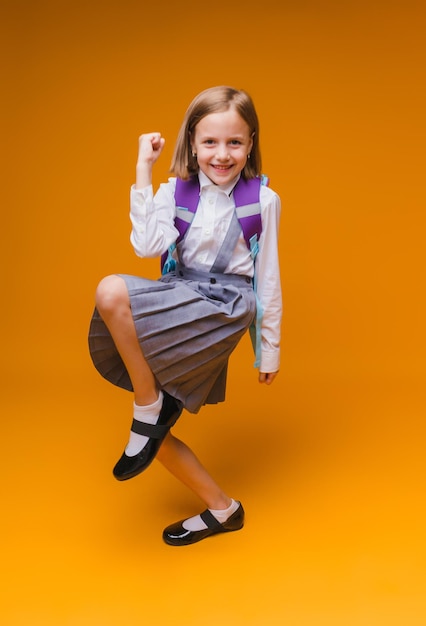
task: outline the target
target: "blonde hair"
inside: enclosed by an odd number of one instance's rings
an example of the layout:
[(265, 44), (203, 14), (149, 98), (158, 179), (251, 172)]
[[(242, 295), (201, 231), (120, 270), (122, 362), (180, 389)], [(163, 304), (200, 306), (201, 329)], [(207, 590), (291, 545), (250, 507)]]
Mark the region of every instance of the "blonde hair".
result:
[(253, 144), (250, 155), (242, 172), (242, 176), (246, 179), (251, 179), (261, 174), (261, 159), (259, 143), (259, 122), (252, 99), (245, 91), (226, 86), (218, 86), (204, 90), (194, 98), (187, 110), (177, 138), (171, 165), (171, 170), (176, 176), (185, 180), (198, 173), (199, 169), (196, 157), (192, 155), (190, 139), (199, 121), (207, 115), (228, 110), (233, 107), (247, 124), (253, 140)]

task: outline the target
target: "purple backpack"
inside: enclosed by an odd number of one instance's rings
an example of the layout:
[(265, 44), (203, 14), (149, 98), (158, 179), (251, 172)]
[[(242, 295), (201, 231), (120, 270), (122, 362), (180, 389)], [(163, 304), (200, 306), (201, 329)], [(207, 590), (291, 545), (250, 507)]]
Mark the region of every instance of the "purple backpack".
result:
[[(269, 181), (266, 175), (247, 180), (240, 178), (235, 187), (233, 192), (236, 214), (242, 229), (244, 238), (254, 260), (257, 254), (259, 247), (258, 243), (262, 230), (260, 202), (260, 191), (261, 185), (267, 185)], [(177, 245), (184, 237), (195, 215), (199, 201), (200, 188), (198, 176), (194, 176), (187, 180), (176, 179), (175, 199), (176, 209), (175, 226), (180, 233), (176, 241), (162, 256), (161, 265), (163, 274), (173, 270), (175, 263), (172, 254)]]

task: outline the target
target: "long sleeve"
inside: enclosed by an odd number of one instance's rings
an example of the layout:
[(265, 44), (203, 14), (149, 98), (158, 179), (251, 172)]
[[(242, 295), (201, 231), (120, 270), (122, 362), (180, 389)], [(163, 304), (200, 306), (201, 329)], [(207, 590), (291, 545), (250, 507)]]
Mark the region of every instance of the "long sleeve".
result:
[(261, 327), (261, 356), (260, 371), (268, 373), (278, 371), (280, 366), (280, 349), (282, 306), (282, 301), (278, 249), (278, 240), (280, 213), (281, 207), (279, 196), (269, 188), (262, 190), (261, 202), (262, 206), (262, 232), (259, 242), (259, 251), (255, 264), (255, 278), (257, 285), (257, 294), (264, 311)]
[(154, 257), (159, 256), (168, 249), (171, 244), (175, 241), (179, 233), (174, 226), (175, 208), (174, 196), (175, 180), (170, 178), (169, 182), (161, 185), (154, 198), (152, 185), (141, 190), (137, 190), (132, 185), (130, 193), (130, 217), (132, 228), (130, 239), (136, 255), (142, 257)]

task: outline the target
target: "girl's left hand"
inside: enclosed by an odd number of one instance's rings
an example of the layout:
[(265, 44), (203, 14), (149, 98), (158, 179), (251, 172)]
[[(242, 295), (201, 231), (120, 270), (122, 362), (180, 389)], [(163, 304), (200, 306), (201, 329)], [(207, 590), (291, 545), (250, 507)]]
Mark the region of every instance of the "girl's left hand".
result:
[(259, 377), (258, 379), (260, 384), (264, 383), (270, 386), (275, 379), (278, 374), (278, 370), (277, 372), (268, 373), (262, 372), (259, 373)]

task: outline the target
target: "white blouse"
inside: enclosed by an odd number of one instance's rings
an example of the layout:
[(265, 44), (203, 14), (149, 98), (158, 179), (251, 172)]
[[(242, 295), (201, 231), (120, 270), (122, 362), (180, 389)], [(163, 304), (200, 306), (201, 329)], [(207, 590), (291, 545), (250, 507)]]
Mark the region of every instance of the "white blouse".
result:
[[(280, 364), (280, 338), (282, 306), (278, 249), (278, 233), (280, 213), (280, 198), (270, 187), (262, 186), (260, 193), (262, 232), (259, 242), (259, 252), (254, 265), (242, 233), (225, 273), (233, 273), (252, 276), (256, 273), (257, 295), (263, 308), (263, 316), (261, 328), (261, 349), (260, 372), (270, 373), (278, 371)], [(213, 184), (209, 178), (200, 171), (200, 201), (194, 218), (185, 238), (182, 261), (185, 266), (201, 271), (209, 271), (214, 262), (230, 224), (235, 207), (232, 197), (232, 191), (238, 179), (227, 185), (220, 186)], [(176, 178), (170, 178), (168, 182), (162, 184), (154, 197), (152, 185), (138, 191), (132, 185), (130, 198), (132, 230), (130, 239), (136, 254), (141, 257), (154, 257), (162, 255), (176, 239), (179, 234), (174, 225), (176, 210), (174, 197)]]

